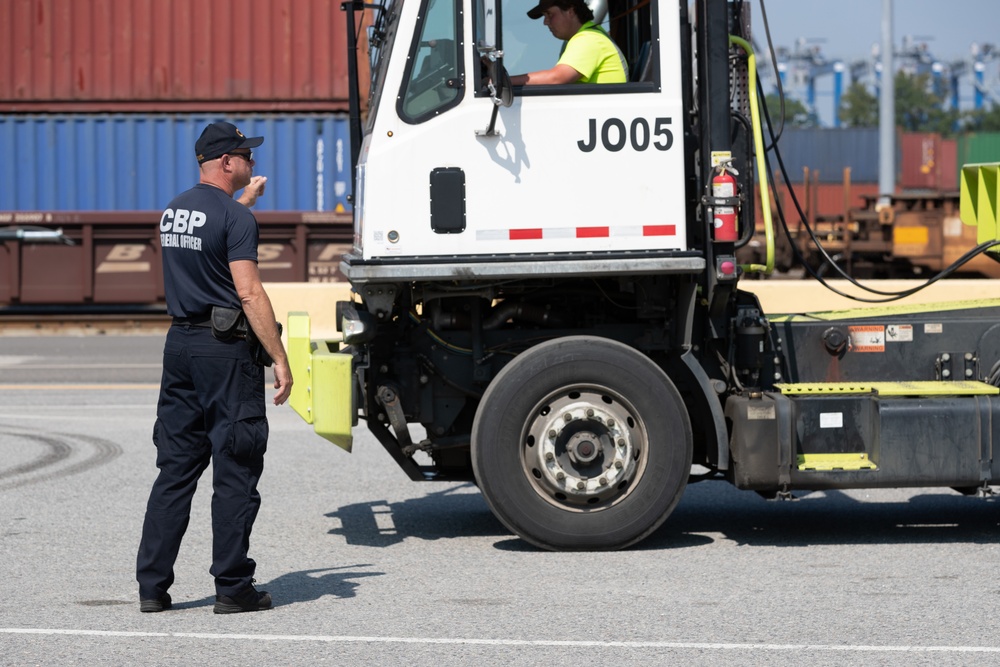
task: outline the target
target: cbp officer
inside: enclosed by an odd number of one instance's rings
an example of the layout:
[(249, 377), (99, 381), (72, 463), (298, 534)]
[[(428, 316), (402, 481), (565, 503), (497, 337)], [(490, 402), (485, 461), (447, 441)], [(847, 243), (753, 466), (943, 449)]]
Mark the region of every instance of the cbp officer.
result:
[[(162, 379), (153, 434), (159, 471), (148, 500), (137, 558), (137, 574), (141, 612), (158, 612), (172, 607), (168, 590), (174, 580), (174, 565), (189, 519), (191, 503), (201, 473), (213, 461), (213, 494), (212, 501), (213, 555), (210, 573), (214, 576), (216, 593), (215, 613), (232, 613), (270, 609), (271, 595), (254, 588), (255, 561), (248, 556), (250, 533), (261, 502), (257, 490), (269, 433), (264, 398), (264, 369), (252, 347), (258, 343), (274, 362), (274, 405), (281, 405), (289, 396), (293, 380), (270, 301), (262, 286), (257, 266), (258, 224), (248, 208), (263, 191), (265, 179), (252, 176), (254, 149), (262, 144), (263, 137), (247, 137), (229, 122), (208, 124), (194, 146), (200, 169), (200, 183), (172, 200), (159, 221), (167, 312), (174, 318), (165, 340)], [(213, 315), (237, 315), (241, 308), (251, 332), (223, 333), (212, 328)], [(233, 194), (245, 188), (241, 201), (234, 201)]]

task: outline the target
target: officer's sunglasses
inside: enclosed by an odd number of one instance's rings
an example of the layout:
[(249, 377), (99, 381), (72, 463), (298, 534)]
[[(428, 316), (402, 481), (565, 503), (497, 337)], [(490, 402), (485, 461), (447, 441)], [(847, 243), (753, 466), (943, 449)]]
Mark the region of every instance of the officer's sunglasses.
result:
[(251, 162), (253, 159), (253, 155), (252, 151), (247, 151), (246, 153), (240, 152), (235, 152), (227, 153), (231, 156), (236, 156), (241, 157), (247, 160), (247, 162)]

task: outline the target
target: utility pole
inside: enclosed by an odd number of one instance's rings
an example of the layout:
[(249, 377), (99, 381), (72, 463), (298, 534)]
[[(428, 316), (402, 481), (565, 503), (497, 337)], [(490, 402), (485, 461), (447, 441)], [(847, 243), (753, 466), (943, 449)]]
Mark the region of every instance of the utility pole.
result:
[(879, 103), (879, 195), (878, 208), (891, 206), (890, 197), (895, 191), (895, 103), (893, 49), (893, 13), (892, 0), (882, 0), (881, 44), (882, 70)]

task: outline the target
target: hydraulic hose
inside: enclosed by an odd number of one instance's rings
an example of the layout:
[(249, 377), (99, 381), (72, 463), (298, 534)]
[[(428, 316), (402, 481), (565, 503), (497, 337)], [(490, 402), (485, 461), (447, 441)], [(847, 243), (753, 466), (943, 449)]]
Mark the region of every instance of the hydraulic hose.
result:
[(764, 147), (760, 114), (756, 85), (757, 78), (756, 67), (756, 59), (751, 44), (743, 39), (734, 35), (729, 35), (729, 44), (741, 47), (748, 56), (749, 95), (752, 126), (757, 168), (757, 179), (760, 189), (762, 210), (765, 224), (766, 256), (766, 265), (756, 264), (740, 265), (743, 271), (749, 273), (762, 273), (769, 275), (773, 272), (775, 261), (775, 247), (773, 221), (772, 219), (769, 192), (765, 176)]

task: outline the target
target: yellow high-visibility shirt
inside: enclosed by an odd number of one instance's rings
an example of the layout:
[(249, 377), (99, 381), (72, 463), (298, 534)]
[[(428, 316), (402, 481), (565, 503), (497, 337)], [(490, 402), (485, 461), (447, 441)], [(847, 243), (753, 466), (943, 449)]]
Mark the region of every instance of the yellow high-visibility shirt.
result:
[(627, 83), (627, 73), (626, 59), (615, 43), (605, 31), (591, 21), (587, 21), (566, 43), (557, 64), (566, 64), (582, 74), (579, 83)]

